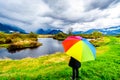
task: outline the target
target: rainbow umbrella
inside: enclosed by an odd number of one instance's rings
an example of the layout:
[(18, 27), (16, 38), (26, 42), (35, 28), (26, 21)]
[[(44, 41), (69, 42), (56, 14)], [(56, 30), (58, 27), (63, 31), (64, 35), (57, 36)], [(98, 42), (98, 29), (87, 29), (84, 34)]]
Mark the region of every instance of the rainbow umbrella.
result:
[(70, 36), (66, 38), (62, 43), (62, 44), (64, 48), (65, 53), (69, 55), (70, 56), (71, 56), (77, 60), (81, 62), (90, 61), (91, 60), (95, 60), (96, 56), (96, 50), (94, 46), (86, 39), (79, 36)]

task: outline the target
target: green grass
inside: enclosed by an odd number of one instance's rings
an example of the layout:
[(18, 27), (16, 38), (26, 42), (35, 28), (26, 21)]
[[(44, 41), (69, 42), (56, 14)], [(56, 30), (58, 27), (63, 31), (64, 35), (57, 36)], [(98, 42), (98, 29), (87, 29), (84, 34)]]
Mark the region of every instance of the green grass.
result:
[[(69, 56), (63, 53), (55, 53), (57, 54), (47, 55), (49, 56), (44, 56), (37, 58), (27, 58), (20, 60), (13, 60), (9, 59), (3, 60), (1, 58), (0, 63), (0, 80), (70, 80), (71, 72), (72, 74), (71, 69), (68, 65), (69, 60)], [(105, 36), (104, 41), (105, 44), (101, 46), (96, 48), (97, 50), (97, 57), (95, 61), (91, 61), (82, 63), (82, 67), (79, 69), (81, 78), (81, 80), (120, 80), (120, 46), (120, 38), (112, 37), (106, 37)]]

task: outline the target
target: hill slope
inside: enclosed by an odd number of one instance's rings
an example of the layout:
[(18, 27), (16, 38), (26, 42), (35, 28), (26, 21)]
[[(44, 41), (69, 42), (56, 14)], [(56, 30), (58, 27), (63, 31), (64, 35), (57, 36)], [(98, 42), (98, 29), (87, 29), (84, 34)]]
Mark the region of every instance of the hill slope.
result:
[(23, 29), (13, 26), (5, 24), (0, 23), (0, 31), (7, 33), (15, 32), (26, 33)]

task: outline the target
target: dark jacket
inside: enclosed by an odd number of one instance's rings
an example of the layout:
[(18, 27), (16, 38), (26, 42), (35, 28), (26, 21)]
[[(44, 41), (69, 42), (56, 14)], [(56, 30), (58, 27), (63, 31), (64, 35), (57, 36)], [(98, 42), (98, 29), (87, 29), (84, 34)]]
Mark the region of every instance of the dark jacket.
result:
[(81, 63), (77, 60), (72, 57), (71, 58), (69, 62), (69, 66), (76, 69), (76, 68), (80, 68), (81, 67)]

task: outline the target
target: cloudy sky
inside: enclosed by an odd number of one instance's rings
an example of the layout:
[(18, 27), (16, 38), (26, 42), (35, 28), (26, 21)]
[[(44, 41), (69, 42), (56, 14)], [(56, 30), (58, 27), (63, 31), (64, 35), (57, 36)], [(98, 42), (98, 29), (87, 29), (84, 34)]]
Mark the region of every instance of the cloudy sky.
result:
[(40, 28), (49, 29), (47, 28), (56, 29), (60, 29), (64, 31), (66, 31), (70, 28), (73, 28), (74, 31), (85, 31), (89, 29), (95, 28), (106, 28), (120, 25), (120, 0), (0, 0), (0, 23), (8, 24), (12, 25), (17, 26), (29, 32), (30, 31), (35, 31)]

